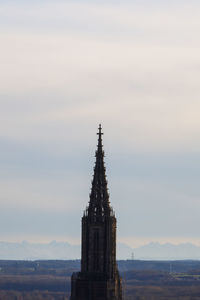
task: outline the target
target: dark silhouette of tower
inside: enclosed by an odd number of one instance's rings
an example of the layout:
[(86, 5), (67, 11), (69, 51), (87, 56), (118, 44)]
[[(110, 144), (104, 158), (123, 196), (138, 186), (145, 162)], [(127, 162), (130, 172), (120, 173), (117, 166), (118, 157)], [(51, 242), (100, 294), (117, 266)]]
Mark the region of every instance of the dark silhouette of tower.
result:
[(98, 143), (96, 153), (96, 160), (94, 170), (94, 174), (92, 182), (89, 205), (86, 209), (82, 218), (82, 247), (81, 272), (73, 273), (71, 283), (71, 300), (122, 300), (122, 294), (121, 279), (118, 272), (116, 261), (116, 219), (113, 210), (110, 205), (105, 172), (104, 159), (104, 153), (102, 143), (102, 129), (100, 124), (98, 134)]

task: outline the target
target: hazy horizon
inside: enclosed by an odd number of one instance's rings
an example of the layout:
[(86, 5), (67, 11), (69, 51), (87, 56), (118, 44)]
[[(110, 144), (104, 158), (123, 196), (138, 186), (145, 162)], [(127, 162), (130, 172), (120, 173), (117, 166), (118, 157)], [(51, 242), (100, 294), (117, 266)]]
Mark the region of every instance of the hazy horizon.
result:
[[(132, 248), (137, 248), (148, 245), (152, 243), (159, 243), (160, 245), (171, 244), (176, 246), (189, 243), (189, 244), (193, 244), (195, 246), (199, 246), (200, 248), (200, 242), (198, 238), (194, 239), (195, 238), (176, 238), (178, 237), (170, 238), (172, 237), (166, 238), (167, 237), (161, 238), (141, 238), (135, 237), (131, 236), (133, 237), (127, 238), (128, 237), (117, 238), (117, 242), (128, 246)], [(16, 239), (16, 237), (10, 237), (6, 239), (1, 239), (0, 242), (17, 243), (21, 243), (26, 242), (35, 244), (39, 243), (40, 244), (48, 244), (54, 242), (69, 243), (72, 245), (81, 245), (81, 237), (77, 238), (71, 237), (67, 238), (66, 236), (60, 237), (58, 235), (56, 239), (53, 235), (51, 239), (51, 237), (47, 236), (42, 237), (37, 235), (36, 237), (32, 236), (31, 238), (27, 236), (20, 237), (19, 235)]]
[[(33, 243), (26, 241), (20, 243), (8, 242), (0, 242), (0, 254), (1, 260), (57, 260), (57, 259), (61, 260), (80, 259), (81, 257), (81, 244), (72, 244), (68, 242), (61, 242), (55, 241), (47, 242)], [(148, 260), (200, 260), (200, 246), (197, 246), (191, 243), (183, 243), (179, 244), (152, 242), (144, 245), (131, 247), (127, 244), (118, 242), (116, 246), (116, 258), (119, 260), (141, 260), (139, 259)]]

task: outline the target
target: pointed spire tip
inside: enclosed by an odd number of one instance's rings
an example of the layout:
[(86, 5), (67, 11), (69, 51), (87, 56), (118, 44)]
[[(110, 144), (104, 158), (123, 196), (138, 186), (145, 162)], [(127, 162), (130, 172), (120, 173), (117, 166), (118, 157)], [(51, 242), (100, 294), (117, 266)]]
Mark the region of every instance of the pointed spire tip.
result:
[(103, 134), (102, 131), (102, 127), (100, 123), (99, 126), (97, 135), (99, 135), (100, 139)]

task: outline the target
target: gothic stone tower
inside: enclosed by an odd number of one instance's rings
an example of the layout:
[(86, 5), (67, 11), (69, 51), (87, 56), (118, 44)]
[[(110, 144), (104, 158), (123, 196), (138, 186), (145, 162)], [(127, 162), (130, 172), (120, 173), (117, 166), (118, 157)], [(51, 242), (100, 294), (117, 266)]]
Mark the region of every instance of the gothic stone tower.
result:
[(102, 129), (100, 124), (98, 135), (98, 144), (96, 154), (96, 160), (94, 170), (94, 174), (92, 182), (89, 205), (86, 209), (82, 218), (82, 249), (81, 272), (77, 273), (73, 273), (71, 284), (71, 300), (122, 300), (122, 293), (121, 280), (118, 271), (116, 261), (116, 219), (109, 202), (109, 197), (105, 172), (104, 159), (104, 153), (102, 143)]

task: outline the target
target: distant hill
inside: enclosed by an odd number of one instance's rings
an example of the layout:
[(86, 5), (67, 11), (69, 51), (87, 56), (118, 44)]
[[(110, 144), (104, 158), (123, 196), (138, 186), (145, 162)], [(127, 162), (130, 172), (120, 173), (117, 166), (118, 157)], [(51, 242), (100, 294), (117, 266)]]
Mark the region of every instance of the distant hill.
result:
[(200, 258), (200, 247), (197, 246), (190, 243), (183, 243), (176, 245), (169, 243), (161, 244), (157, 242), (152, 242), (148, 244), (140, 247), (133, 250), (134, 251), (134, 255), (136, 259), (161, 260), (179, 260), (190, 259), (199, 260)]
[[(46, 260), (51, 259), (59, 259), (63, 260), (76, 259), (80, 259), (80, 245), (73, 245), (67, 242), (59, 242), (53, 241), (49, 243), (44, 244), (40, 243), (32, 243), (25, 241), (20, 243), (0, 242), (0, 259), (10, 260), (35, 260), (42, 259)], [(117, 248), (117, 259), (131, 259), (132, 253), (134, 253), (134, 259), (153, 260), (180, 260), (189, 259), (200, 260), (200, 247), (194, 245), (190, 243), (186, 243), (177, 245), (169, 244), (171, 243), (162, 244), (155, 242), (153, 242), (146, 245), (133, 249), (127, 245), (122, 243), (118, 243)]]
[(0, 242), (0, 259), (26, 260), (49, 259), (76, 259), (80, 258), (80, 245), (72, 245), (67, 242), (58, 242), (54, 241), (45, 244), (41, 243), (31, 243), (24, 241), (20, 243)]

